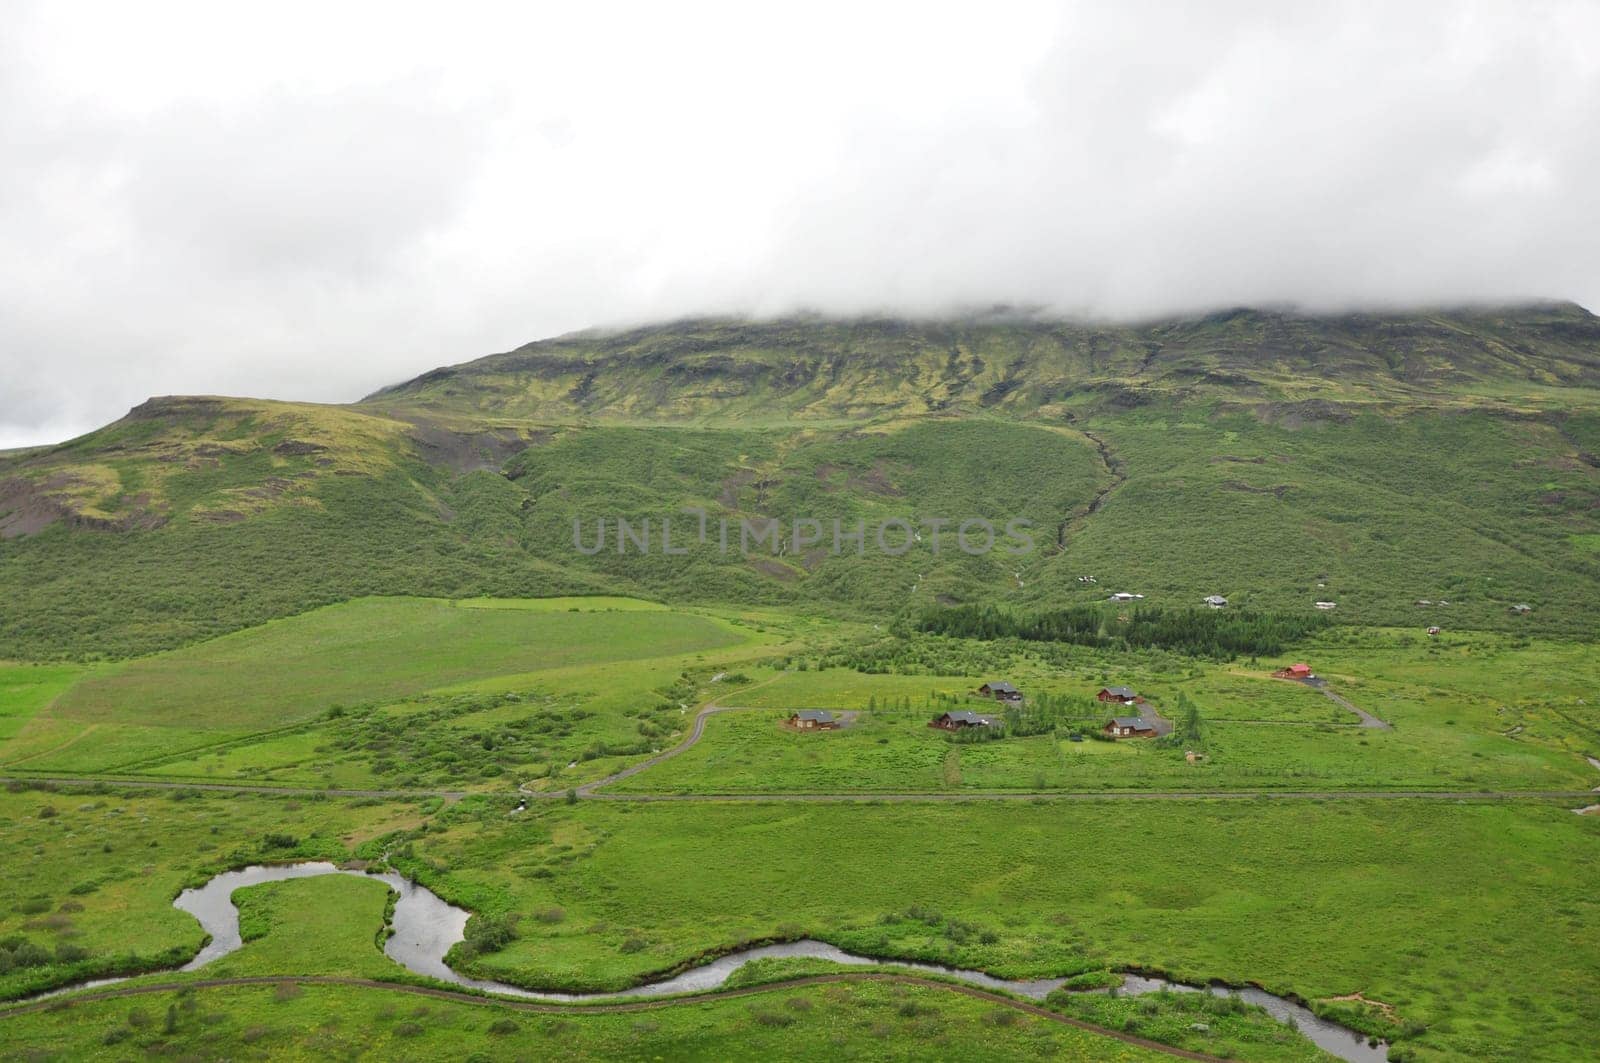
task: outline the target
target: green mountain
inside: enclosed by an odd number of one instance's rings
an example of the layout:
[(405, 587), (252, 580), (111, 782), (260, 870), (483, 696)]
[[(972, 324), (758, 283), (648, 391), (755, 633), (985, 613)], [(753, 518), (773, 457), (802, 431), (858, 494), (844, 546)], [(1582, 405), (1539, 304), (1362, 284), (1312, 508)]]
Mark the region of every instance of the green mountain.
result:
[[(145, 653), (357, 595), (620, 593), (685, 600), (807, 603), (819, 609), (885, 617), (939, 603), (1009, 600), (1030, 604), (1084, 602), (1124, 589), (1152, 603), (1191, 605), (1208, 593), (1274, 609), (1311, 609), (1314, 600), (1337, 601), (1337, 617), (1392, 625), (1522, 626), (1546, 632), (1592, 633), (1600, 607), (1600, 320), (1568, 303), (1487, 310), (1318, 317), (1249, 309), (1135, 326), (1087, 325), (1001, 312), (958, 320), (700, 320), (619, 332), (580, 333), (429, 373), (345, 407), (219, 398), (154, 398), (110, 426), (65, 444), (0, 457), (0, 659)], [(870, 528), (901, 519), (919, 527), (933, 518), (1029, 522), (1037, 549), (1023, 556), (934, 551), (930, 533), (896, 556), (872, 549)], [(598, 520), (652, 521), (655, 549), (586, 553), (573, 543), (593, 545)], [(784, 542), (722, 552), (720, 523), (782, 521)], [(832, 549), (833, 521), (869, 529), (868, 550)], [(660, 552), (661, 519), (675, 519), (675, 555)], [(809, 517), (825, 534), (793, 540), (792, 524)]]
[(1479, 395), (1509, 404), (1536, 400), (1550, 388), (1600, 388), (1600, 320), (1573, 304), (1544, 304), (1489, 311), (1317, 317), (1243, 309), (1136, 326), (1088, 325), (1002, 313), (956, 321), (786, 319), (774, 322), (700, 320), (620, 332), (584, 332), (431, 372), (367, 398), (366, 406), (563, 421), (576, 418), (739, 421), (757, 418), (831, 419), (987, 411), (1023, 416), (1057, 404), (1187, 401), (1215, 397), (1254, 401), (1425, 402)]

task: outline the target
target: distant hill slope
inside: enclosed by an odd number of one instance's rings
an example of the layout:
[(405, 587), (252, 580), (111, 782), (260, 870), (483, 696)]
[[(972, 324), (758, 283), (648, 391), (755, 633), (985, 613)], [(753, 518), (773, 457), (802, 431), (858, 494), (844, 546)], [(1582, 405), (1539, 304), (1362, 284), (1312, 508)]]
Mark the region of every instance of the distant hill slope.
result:
[(786, 319), (777, 321), (698, 320), (619, 332), (587, 332), (540, 342), (457, 366), (441, 368), (367, 398), (366, 405), (559, 421), (580, 417), (636, 420), (787, 418), (827, 419), (990, 410), (1016, 414), (1056, 403), (1206, 398), (1419, 402), (1445, 395), (1517, 402), (1553, 388), (1600, 388), (1600, 320), (1576, 305), (1551, 303), (1500, 309), (1381, 315), (1312, 316), (1244, 309), (1135, 326), (1094, 325), (1003, 315), (948, 321)]
[[(1310, 610), (1315, 599), (1337, 601), (1337, 617), (1398, 625), (1510, 626), (1589, 637), (1600, 625), (1600, 322), (1575, 306), (1552, 304), (1495, 311), (1319, 318), (1247, 310), (1138, 327), (1094, 327), (1033, 320), (696, 322), (554, 340), (429, 374), (347, 407), (221, 398), (155, 398), (108, 427), (60, 446), (0, 456), (0, 659), (145, 653), (358, 595), (529, 595), (609, 592), (676, 600), (769, 602), (883, 617), (940, 603), (1005, 599), (1028, 605), (1096, 600), (1123, 589), (1156, 604), (1194, 605), (1208, 593), (1264, 608)], [(726, 554), (698, 536), (675, 556), (575, 549), (574, 521), (593, 537), (596, 519), (680, 517), (687, 506), (718, 519), (840, 522), (978, 518), (1031, 521), (1039, 546), (1030, 556), (968, 556), (921, 539), (902, 555), (835, 553), (825, 544)]]

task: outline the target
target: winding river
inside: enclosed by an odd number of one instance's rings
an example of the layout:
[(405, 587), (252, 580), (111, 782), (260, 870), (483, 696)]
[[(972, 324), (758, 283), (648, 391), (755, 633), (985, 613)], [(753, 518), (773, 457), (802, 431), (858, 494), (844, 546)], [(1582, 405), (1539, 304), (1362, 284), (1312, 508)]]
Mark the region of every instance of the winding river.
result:
[[(807, 939), (737, 951), (672, 977), (619, 992), (580, 994), (530, 991), (517, 986), (464, 976), (445, 964), (445, 955), (463, 936), (470, 912), (449, 904), (429, 890), (393, 872), (378, 874), (342, 869), (329, 862), (307, 862), (288, 865), (252, 866), (219, 874), (199, 888), (183, 890), (173, 905), (195, 916), (211, 939), (180, 971), (194, 971), (242, 947), (238, 910), (231, 898), (237, 889), (268, 882), (335, 874), (355, 875), (382, 880), (398, 894), (390, 935), (383, 948), (386, 955), (410, 971), (451, 984), (522, 999), (570, 1003), (637, 999), (713, 990), (723, 985), (735, 971), (755, 959), (783, 957), (814, 958), (852, 966), (887, 966), (928, 973), (1038, 1001), (1063, 985), (1066, 979), (1005, 980), (977, 971), (909, 961), (889, 961), (850, 953), (824, 942)], [(1280, 1021), (1290, 1023), (1320, 1048), (1350, 1063), (1387, 1063), (1386, 1045), (1369, 1046), (1364, 1035), (1323, 1019), (1297, 1003), (1252, 987), (1239, 989), (1217, 985), (1202, 988), (1129, 973), (1118, 991), (1129, 994), (1145, 994), (1164, 990), (1202, 992), (1234, 997), (1260, 1006)], [(53, 995), (127, 980), (118, 978), (93, 981), (55, 991)]]

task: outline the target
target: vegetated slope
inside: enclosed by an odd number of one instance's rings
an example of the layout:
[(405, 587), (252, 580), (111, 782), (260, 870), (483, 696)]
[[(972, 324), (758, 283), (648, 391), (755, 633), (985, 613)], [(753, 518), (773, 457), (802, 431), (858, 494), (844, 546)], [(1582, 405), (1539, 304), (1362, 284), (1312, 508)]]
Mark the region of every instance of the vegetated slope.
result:
[[(331, 602), (372, 594), (516, 596), (606, 592), (675, 599), (797, 603), (882, 617), (932, 604), (1017, 598), (1027, 603), (1090, 602), (1122, 589), (1185, 606), (1212, 592), (1264, 609), (1310, 609), (1313, 599), (1336, 600), (1338, 615), (1369, 622), (1507, 626), (1580, 634), (1595, 630), (1600, 603), (1600, 323), (1577, 307), (1553, 304), (1496, 311), (1316, 318), (1248, 310), (1134, 327), (1092, 327), (1011, 316), (943, 322), (848, 321), (700, 322), (565, 338), (429, 374), (349, 408), (215, 398), (151, 400), (115, 424), (67, 444), (0, 458), (0, 658), (135, 654), (166, 648)], [(871, 532), (883, 520), (1029, 520), (1039, 547), (1031, 556), (969, 556), (925, 536), (901, 556), (877, 550)], [(654, 524), (652, 552), (618, 551), (614, 530), (593, 555), (574, 546), (574, 521), (591, 548), (601, 518)], [(786, 541), (741, 555), (738, 521), (782, 520)], [(868, 527), (867, 549), (833, 551), (832, 521)], [(788, 534), (800, 517), (819, 521), (824, 539), (796, 548)], [(685, 555), (665, 556), (658, 536), (666, 516)], [(721, 551), (717, 527), (732, 521), (732, 549)], [(686, 507), (707, 513), (705, 540)], [(1514, 619), (1507, 607), (1525, 600), (1534, 613)]]
[(508, 558), (504, 541), (457, 528), (458, 520), (471, 527), (476, 481), (457, 472), (477, 450), (492, 451), (475, 433), (444, 433), (337, 407), (207, 398), (154, 400), (102, 431), (0, 466), (0, 581), (6, 605), (0, 613), (0, 659), (95, 655), (124, 656), (160, 650), (361, 595), (407, 593), (442, 596), (479, 593), (509, 596), (594, 591), (599, 584), (581, 572), (547, 571), (523, 557)]
[(1097, 393), (1191, 398), (1200, 393), (1240, 398), (1414, 401), (1432, 396), (1476, 394), (1511, 401), (1552, 387), (1600, 387), (1600, 321), (1573, 304), (1538, 304), (1498, 310), (1316, 316), (1240, 309), (1197, 318), (1126, 326), (1082, 324), (1004, 313), (951, 321), (785, 319), (772, 322), (708, 319), (624, 331), (576, 333), (423, 375), (369, 397), (367, 405), (553, 420), (579, 418), (736, 420), (760, 417), (836, 418), (989, 409), (1016, 413)]

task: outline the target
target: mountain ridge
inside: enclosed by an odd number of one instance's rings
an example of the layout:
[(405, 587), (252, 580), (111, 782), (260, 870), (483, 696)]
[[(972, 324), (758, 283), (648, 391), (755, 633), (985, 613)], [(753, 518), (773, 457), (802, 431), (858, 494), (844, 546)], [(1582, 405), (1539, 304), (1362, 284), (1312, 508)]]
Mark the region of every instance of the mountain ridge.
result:
[(1417, 402), (1463, 391), (1464, 386), (1504, 383), (1513, 399), (1547, 388), (1600, 388), (1600, 319), (1575, 304), (1550, 301), (1469, 310), (1321, 315), (1245, 307), (1125, 326), (1019, 314), (944, 319), (791, 317), (762, 320), (711, 316), (617, 330), (584, 330), (424, 373), (366, 396), (356, 406), (553, 419), (580, 417), (685, 421), (756, 415), (806, 419), (985, 411), (1027, 413), (1053, 403), (1083, 404), (1148, 390), (1176, 398), (1224, 393), (1267, 400), (1313, 397), (1349, 402)]

